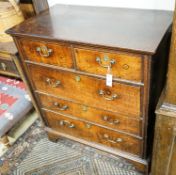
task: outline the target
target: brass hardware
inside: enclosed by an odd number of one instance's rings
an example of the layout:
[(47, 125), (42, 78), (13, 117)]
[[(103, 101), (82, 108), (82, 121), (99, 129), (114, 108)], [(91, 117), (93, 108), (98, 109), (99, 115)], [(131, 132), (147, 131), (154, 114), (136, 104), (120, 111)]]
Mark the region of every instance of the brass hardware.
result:
[(1, 63), (1, 66), (4, 71), (8, 70), (7, 69), (7, 65), (5, 63)]
[(52, 49), (49, 49), (45, 46), (39, 46), (41, 47), (37, 47), (36, 49), (37, 53), (38, 51), (40, 55), (41, 56), (46, 58), (50, 56), (53, 51)]
[(69, 109), (68, 108), (68, 106), (67, 105), (63, 105), (63, 106), (57, 102), (54, 102), (54, 106), (58, 108), (57, 109), (61, 110), (62, 111)]
[(109, 60), (108, 56), (104, 56), (104, 61), (109, 61)]
[(57, 80), (54, 82), (54, 80), (49, 79), (51, 78), (46, 78), (46, 83), (52, 87), (55, 88), (59, 86), (60, 84), (61, 86), (61, 81)]
[(108, 100), (109, 101), (113, 101), (113, 100), (118, 98), (119, 96), (117, 94), (113, 94), (110, 96), (109, 94), (111, 93), (107, 91), (106, 93), (104, 90), (99, 90), (98, 94), (99, 92), (99, 96), (100, 95), (104, 97), (104, 99)]
[(86, 112), (88, 109), (88, 107), (84, 105), (82, 106), (82, 110)]
[(115, 140), (110, 138), (108, 134), (104, 134), (103, 137), (103, 139), (107, 140), (109, 142), (114, 143), (114, 144), (123, 142), (123, 139), (121, 138), (116, 138)]
[[(116, 61), (113, 59), (112, 58), (109, 62), (109, 65), (103, 65), (100, 57), (96, 57), (96, 62), (99, 63), (100, 66), (104, 68), (111, 68), (114, 63), (115, 65)], [(106, 57), (103, 59), (106, 61), (110, 60)]]
[(87, 123), (86, 126), (87, 129), (90, 129), (92, 125)]
[(72, 123), (66, 120), (60, 120), (59, 123), (60, 126), (67, 126), (69, 128), (75, 128), (75, 125)]
[(128, 70), (129, 69), (129, 65), (125, 64), (122, 66), (123, 69)]
[(110, 124), (116, 125), (120, 123), (120, 121), (118, 120), (114, 120), (107, 116), (103, 116), (102, 118), (103, 120), (108, 122)]
[(78, 82), (80, 82), (81, 79), (80, 76), (75, 76), (75, 80)]

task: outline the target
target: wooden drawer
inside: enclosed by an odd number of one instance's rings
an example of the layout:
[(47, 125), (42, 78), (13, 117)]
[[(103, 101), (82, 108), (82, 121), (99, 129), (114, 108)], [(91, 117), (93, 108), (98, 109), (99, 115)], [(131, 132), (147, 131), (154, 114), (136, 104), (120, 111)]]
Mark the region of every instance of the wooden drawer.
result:
[(53, 43), (48, 42), (22, 39), (21, 41), (21, 45), (24, 51), (25, 55), (25, 59), (36, 62), (41, 63), (49, 64), (67, 68), (73, 68), (73, 63), (71, 49), (69, 46), (63, 44)]
[(139, 156), (141, 155), (141, 152), (142, 140), (137, 138), (133, 137), (106, 129), (93, 125), (89, 123), (86, 123), (82, 121), (78, 121), (74, 119), (69, 118), (62, 115), (51, 112), (46, 112), (45, 110), (44, 114), (48, 122), (49, 126), (55, 130), (71, 135), (75, 137), (85, 139), (85, 140), (98, 143), (125, 151)]
[(16, 67), (15, 63), (11, 60), (3, 59), (0, 58), (0, 71), (6, 72), (9, 73), (17, 74), (18, 75), (19, 74)]
[(77, 48), (73, 50), (75, 50), (76, 60), (77, 69), (86, 72), (101, 75), (106, 75), (107, 73), (107, 66), (111, 66), (112, 70), (112, 73), (115, 78), (119, 78), (129, 80), (141, 82), (143, 78), (142, 75), (142, 60), (140, 56), (136, 56), (131, 54), (123, 53), (114, 53), (102, 52), (94, 50), (78, 49)]
[(40, 66), (28, 64), (28, 68), (30, 71), (30, 77), (31, 77), (36, 90), (45, 92), (56, 96), (61, 97), (68, 99), (72, 99), (82, 104), (114, 112), (120, 112), (125, 114), (129, 114), (138, 117), (140, 114), (140, 101), (141, 95), (140, 97), (141, 86), (132, 86), (124, 84), (114, 83), (112, 88), (105, 86), (105, 80), (99, 79), (65, 71), (57, 70)]
[(140, 136), (141, 136), (141, 134), (142, 124), (141, 126), (142, 121), (122, 115), (94, 108), (81, 104), (72, 102), (67, 100), (65, 100), (58, 98), (42, 94), (36, 94), (39, 99), (42, 106), (43, 107), (60, 113), (67, 114), (81, 118), (94, 123), (97, 124), (118, 130), (120, 130), (128, 133), (133, 134)]

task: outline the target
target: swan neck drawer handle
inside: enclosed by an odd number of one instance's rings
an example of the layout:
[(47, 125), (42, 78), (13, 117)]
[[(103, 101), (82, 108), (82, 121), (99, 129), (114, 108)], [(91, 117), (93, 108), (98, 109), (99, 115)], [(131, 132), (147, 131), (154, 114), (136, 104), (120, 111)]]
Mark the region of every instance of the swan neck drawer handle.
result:
[(39, 46), (41, 47), (36, 47), (36, 51), (40, 54), (40, 56), (47, 58), (52, 54), (53, 50), (48, 48), (45, 46)]
[(57, 102), (54, 102), (54, 106), (57, 107), (58, 110), (64, 111), (68, 109), (69, 107), (66, 105), (62, 105)]
[(123, 139), (119, 137), (115, 139), (111, 139), (109, 135), (108, 134), (104, 134), (103, 136), (103, 140), (104, 139), (109, 142), (116, 144), (117, 143), (122, 143), (123, 141)]
[(98, 92), (100, 96), (102, 96), (105, 100), (112, 101), (120, 97), (116, 94), (112, 94), (110, 97), (109, 93), (103, 90), (99, 90), (99, 92)]
[(109, 122), (107, 123), (114, 125), (120, 124), (120, 121), (116, 119), (117, 120), (114, 120), (111, 118), (107, 116), (104, 116), (102, 117), (103, 121)]
[(0, 63), (2, 68), (2, 70), (6, 71), (7, 69), (7, 65), (4, 63)]
[(108, 58), (104, 58), (105, 61), (108, 61), (109, 60), (109, 64), (108, 65), (104, 65), (102, 62), (101, 58), (100, 57), (96, 57), (96, 61), (101, 67), (106, 68), (111, 68), (113, 64), (114, 65), (116, 62), (114, 59), (108, 60), (110, 59)]
[(60, 80), (56, 80), (56, 81), (49, 78), (46, 78), (46, 83), (50, 86), (54, 88), (59, 87), (57, 86), (61, 85), (61, 81)]
[(60, 126), (65, 126), (69, 128), (75, 128), (75, 125), (72, 123), (66, 120), (60, 120), (59, 123)]

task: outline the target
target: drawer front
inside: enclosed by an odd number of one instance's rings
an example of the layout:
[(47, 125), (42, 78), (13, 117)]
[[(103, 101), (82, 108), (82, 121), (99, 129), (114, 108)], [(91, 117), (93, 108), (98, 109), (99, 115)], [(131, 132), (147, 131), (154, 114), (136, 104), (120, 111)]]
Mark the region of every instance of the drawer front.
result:
[(7, 72), (11, 73), (18, 74), (18, 72), (16, 66), (12, 60), (5, 60), (0, 58), (0, 71)]
[(142, 81), (142, 60), (140, 56), (129, 55), (124, 53), (110, 53), (81, 49), (75, 49), (76, 61), (77, 69), (78, 69), (85, 72), (102, 75), (106, 75), (107, 73), (107, 67), (110, 66), (111, 68), (112, 73), (114, 77), (129, 80), (140, 82)]
[(62, 67), (69, 68), (73, 68), (73, 63), (71, 49), (69, 46), (60, 44), (47, 42), (26, 40), (21, 40), (21, 45), (23, 49), (25, 54), (25, 58), (35, 62), (48, 64), (55, 65)]
[(30, 71), (30, 76), (37, 91), (42, 91), (60, 97), (68, 99), (72, 99), (80, 103), (90, 106), (114, 112), (119, 112), (128, 114), (136, 116), (140, 116), (140, 87), (136, 86), (131, 86), (117, 83), (113, 83), (113, 87), (110, 88), (105, 85), (105, 80), (95, 78), (64, 71), (58, 70), (52, 70), (54, 69), (29, 64), (28, 68)]
[(101, 110), (94, 108), (81, 104), (61, 99), (46, 95), (42, 94), (36, 94), (39, 99), (42, 106), (43, 107), (60, 113), (67, 114), (81, 118), (94, 123), (97, 124), (118, 130), (120, 130), (128, 133), (138, 135), (136, 136), (141, 136), (141, 132), (142, 124), (141, 126), (142, 121), (128, 117), (119, 114), (113, 113), (107, 111)]
[(55, 130), (71, 135), (78, 138), (85, 139), (85, 140), (101, 144), (122, 150), (123, 151), (140, 156), (141, 154), (141, 150), (142, 140), (141, 140), (137, 138), (133, 137), (123, 134), (106, 129), (99, 127), (98, 126), (83, 122), (84, 121), (79, 121), (51, 112), (44, 112), (45, 115), (47, 119), (49, 126), (50, 127)]

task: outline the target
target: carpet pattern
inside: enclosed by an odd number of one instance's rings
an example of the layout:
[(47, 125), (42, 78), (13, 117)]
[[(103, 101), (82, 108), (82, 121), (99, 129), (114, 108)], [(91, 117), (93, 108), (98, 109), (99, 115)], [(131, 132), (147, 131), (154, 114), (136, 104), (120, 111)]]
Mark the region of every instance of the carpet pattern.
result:
[(75, 145), (76, 144), (67, 140), (62, 140), (57, 143), (52, 143), (45, 138), (40, 140), (29, 155), (26, 158), (17, 168), (18, 169), (14, 171), (14, 175), (73, 175), (116, 175), (114, 174), (123, 175), (136, 175), (137, 173), (133, 171), (133, 167), (128, 164), (120, 159), (116, 158), (116, 160), (113, 159), (94, 152), (96, 150), (90, 149), (92, 148), (86, 147), (82, 148), (81, 146)]
[(29, 112), (32, 108), (32, 104), (30, 100), (30, 98), (25, 89), (25, 85), (24, 82), (15, 79), (11, 79), (6, 77), (0, 76), (0, 137), (4, 136), (9, 130)]
[(56, 144), (48, 140), (46, 135), (40, 126), (39, 128), (40, 122), (29, 130), (27, 135), (20, 141), (16, 144), (21, 144), (21, 151), (17, 145), (15, 153), (13, 149), (3, 158), (3, 162), (10, 161), (13, 166), (9, 165), (7, 169), (11, 170), (7, 172), (1, 174), (16, 175), (139, 175), (139, 174), (132, 165), (128, 163), (123, 159), (118, 157), (87, 146), (81, 144), (67, 139), (60, 139)]

